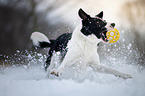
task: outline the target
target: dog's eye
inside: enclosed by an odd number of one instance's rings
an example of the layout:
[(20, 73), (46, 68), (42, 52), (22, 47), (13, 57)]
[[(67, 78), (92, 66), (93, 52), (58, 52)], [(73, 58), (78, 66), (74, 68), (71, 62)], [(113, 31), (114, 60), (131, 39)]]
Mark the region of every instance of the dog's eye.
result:
[(97, 22), (95, 23), (99, 23), (99, 24), (103, 22), (99, 19), (95, 21)]
[(100, 23), (99, 19), (98, 21), (97, 19), (96, 23)]

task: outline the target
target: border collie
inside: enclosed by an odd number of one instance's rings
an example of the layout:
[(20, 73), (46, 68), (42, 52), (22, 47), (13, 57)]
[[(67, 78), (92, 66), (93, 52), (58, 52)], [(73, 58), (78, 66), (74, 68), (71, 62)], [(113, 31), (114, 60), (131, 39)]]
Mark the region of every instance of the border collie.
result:
[(90, 66), (93, 70), (97, 72), (101, 72), (115, 75), (116, 76), (123, 78), (123, 79), (132, 78), (131, 75), (123, 73), (120, 72), (111, 68), (109, 68), (100, 64), (99, 56), (97, 52), (97, 46), (101, 41), (108, 42), (106, 35), (106, 32), (114, 28), (115, 27), (115, 23), (108, 23), (104, 20), (102, 19), (103, 17), (103, 11), (94, 17), (92, 17), (86, 13), (81, 9), (80, 8), (78, 12), (80, 19), (81, 17), (82, 23), (78, 26), (77, 26), (73, 33), (67, 33), (63, 34), (60, 36), (55, 40), (51, 40), (49, 41), (47, 37), (44, 34), (37, 32), (32, 33), (31, 37), (29, 38), (31, 39), (34, 46), (37, 47), (43, 48), (50, 47), (49, 54), (45, 64), (44, 63), (46, 72), (51, 64), (51, 60), (55, 52), (60, 52), (62, 62), (61, 62), (60, 66), (56, 69), (49, 70), (50, 73), (56, 75), (56, 76), (60, 76), (63, 72), (65, 69), (74, 64), (78, 64), (81, 66)]

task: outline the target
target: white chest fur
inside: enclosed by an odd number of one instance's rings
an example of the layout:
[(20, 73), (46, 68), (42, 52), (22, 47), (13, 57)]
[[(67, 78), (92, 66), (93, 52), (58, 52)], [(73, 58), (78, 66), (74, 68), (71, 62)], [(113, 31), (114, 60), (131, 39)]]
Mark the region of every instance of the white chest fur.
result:
[[(80, 33), (81, 27), (82, 26), (78, 26), (74, 31), (71, 39), (68, 44), (68, 51), (66, 56), (64, 60), (67, 59), (66, 61), (70, 60), (71, 62), (73, 61), (74, 63), (78, 62), (82, 62), (83, 64), (87, 64), (89, 62), (99, 62), (99, 57), (97, 51), (97, 44), (102, 40), (98, 39), (97, 38), (96, 36), (92, 34), (93, 35), (85, 36), (81, 31)], [(65, 60), (64, 63), (66, 63)]]

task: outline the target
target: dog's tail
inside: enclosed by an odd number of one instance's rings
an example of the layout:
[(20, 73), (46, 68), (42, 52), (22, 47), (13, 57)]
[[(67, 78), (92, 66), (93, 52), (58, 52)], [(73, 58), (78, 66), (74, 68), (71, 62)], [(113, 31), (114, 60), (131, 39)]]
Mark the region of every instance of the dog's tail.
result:
[(50, 40), (52, 41), (51, 43), (48, 38), (43, 34), (39, 32), (33, 32), (30, 37), (30, 38), (32, 41), (34, 47), (43, 48), (51, 47), (53, 41), (54, 40)]

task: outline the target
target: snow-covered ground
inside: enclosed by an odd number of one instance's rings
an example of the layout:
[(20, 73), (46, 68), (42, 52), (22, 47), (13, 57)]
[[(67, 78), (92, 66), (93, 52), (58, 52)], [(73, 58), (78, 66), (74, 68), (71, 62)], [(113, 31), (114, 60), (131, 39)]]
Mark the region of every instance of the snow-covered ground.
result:
[[(127, 79), (125, 80), (114, 76), (109, 74), (98, 73), (94, 72), (89, 68), (83, 70), (79, 70), (77, 67), (73, 66), (69, 68), (64, 73), (61, 77), (50, 76), (48, 77), (44, 70), (43, 65), (44, 61), (46, 58), (46, 56), (39, 53), (32, 54), (32, 53), (24, 55), (22, 55), (19, 51), (14, 55), (19, 57), (15, 58), (15, 60), (11, 61), (8, 62), (11, 63), (11, 66), (5, 67), (1, 67), (0, 72), (0, 96), (89, 96), (141, 96), (145, 96), (145, 90), (144, 92), (145, 86), (145, 70), (140, 70), (142, 66), (139, 66), (131, 64), (125, 64), (123, 61), (125, 60), (117, 60), (116, 62), (114, 58), (110, 58), (109, 59), (104, 61), (107, 61), (111, 59), (112, 63), (108, 62), (106, 65), (114, 68), (122, 72), (127, 73), (132, 75), (134, 77), (131, 79)], [(21, 62), (22, 64), (19, 63)]]

